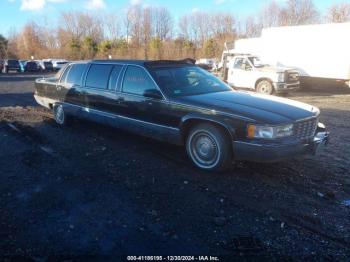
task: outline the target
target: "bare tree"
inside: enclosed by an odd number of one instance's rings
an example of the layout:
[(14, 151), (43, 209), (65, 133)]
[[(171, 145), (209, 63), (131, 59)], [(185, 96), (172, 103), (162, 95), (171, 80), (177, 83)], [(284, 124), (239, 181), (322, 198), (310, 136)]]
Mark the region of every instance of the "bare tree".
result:
[(153, 9), (153, 16), (154, 28), (156, 36), (162, 41), (163, 41), (169, 37), (172, 31), (173, 20), (169, 10), (163, 7), (158, 7)]
[(141, 30), (142, 38), (142, 43), (144, 50), (144, 58), (147, 59), (148, 59), (148, 54), (149, 44), (151, 39), (153, 35), (152, 16), (153, 9), (149, 7), (147, 7), (143, 9), (142, 16)]
[(133, 44), (137, 49), (141, 44), (141, 37), (142, 17), (142, 9), (140, 5), (134, 5), (130, 6), (127, 12), (127, 20), (129, 24), (129, 31), (128, 36)]
[(187, 39), (191, 39), (190, 30), (190, 17), (187, 15), (183, 15), (185, 16), (180, 17), (179, 22), (179, 32), (182, 38)]
[(105, 27), (106, 32), (109, 39), (115, 39), (113, 40), (120, 38), (121, 34), (121, 23), (119, 14), (111, 13), (110, 14), (106, 14), (102, 20)]
[(245, 23), (244, 36), (247, 37), (257, 37), (261, 35), (261, 31), (263, 26), (262, 25), (261, 23), (257, 22), (255, 18), (251, 16), (247, 18)]
[(285, 26), (298, 25), (311, 24), (315, 23), (319, 21), (319, 13), (314, 4), (312, 0), (288, 0), (285, 7), (281, 9), (280, 14), (280, 25)]
[(91, 37), (95, 41), (97, 42), (102, 40), (104, 36), (103, 25), (101, 19), (88, 13), (82, 12), (73, 11), (71, 12), (63, 12), (61, 16), (60, 24), (62, 25), (60, 29), (65, 31), (73, 37), (81, 40), (87, 37)]
[(342, 2), (344, 3), (340, 3), (332, 5), (328, 10), (327, 14), (326, 19), (328, 22), (339, 23), (350, 21), (350, 3)]
[(35, 22), (28, 22), (24, 27), (22, 31), (17, 35), (14, 41), (16, 42), (17, 50), (17, 56), (23, 58), (29, 58), (32, 56), (39, 58), (46, 52), (46, 49), (42, 34), (41, 29)]
[(261, 11), (259, 15), (260, 22), (262, 27), (270, 27), (279, 26), (281, 22), (280, 20), (281, 16), (280, 16), (282, 9), (282, 8), (276, 1), (272, 1), (264, 7)]

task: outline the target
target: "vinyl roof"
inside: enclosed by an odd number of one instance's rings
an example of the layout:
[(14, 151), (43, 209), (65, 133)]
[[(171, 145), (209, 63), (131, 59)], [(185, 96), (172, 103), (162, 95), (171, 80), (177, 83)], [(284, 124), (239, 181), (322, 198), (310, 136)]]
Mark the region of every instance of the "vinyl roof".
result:
[(150, 67), (160, 67), (164, 66), (181, 65), (193, 65), (195, 64), (195, 60), (191, 59), (177, 60), (117, 60), (109, 59), (107, 60), (93, 60), (90, 62), (95, 63), (116, 63), (129, 64), (140, 65)]

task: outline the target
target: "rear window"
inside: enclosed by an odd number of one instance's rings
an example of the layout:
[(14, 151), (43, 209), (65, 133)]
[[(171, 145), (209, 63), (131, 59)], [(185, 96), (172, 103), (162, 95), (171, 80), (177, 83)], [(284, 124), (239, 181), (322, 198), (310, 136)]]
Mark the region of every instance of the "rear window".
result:
[(19, 66), (19, 64), (18, 60), (8, 60), (8, 65), (13, 66)]
[(86, 86), (89, 87), (101, 89), (106, 89), (108, 84), (109, 76), (113, 67), (113, 65), (112, 65), (92, 64), (89, 70), (86, 81)]
[(32, 66), (37, 66), (37, 63), (35, 62), (27, 62), (27, 64), (25, 65)]
[(87, 67), (87, 64), (74, 64), (69, 71), (66, 82), (73, 85), (82, 85), (82, 77)]

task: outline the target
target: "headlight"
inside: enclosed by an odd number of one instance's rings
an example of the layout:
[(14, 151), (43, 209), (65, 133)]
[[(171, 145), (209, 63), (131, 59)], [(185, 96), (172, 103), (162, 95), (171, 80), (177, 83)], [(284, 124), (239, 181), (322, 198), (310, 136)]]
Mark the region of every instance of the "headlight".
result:
[(293, 133), (293, 124), (290, 124), (278, 126), (264, 126), (254, 125), (250, 124), (252, 125), (248, 125), (247, 133), (247, 137), (250, 138), (260, 138), (271, 139), (284, 137), (291, 136)]
[(279, 74), (278, 72), (278, 82), (284, 82), (285, 80), (285, 73), (284, 72), (280, 72)]

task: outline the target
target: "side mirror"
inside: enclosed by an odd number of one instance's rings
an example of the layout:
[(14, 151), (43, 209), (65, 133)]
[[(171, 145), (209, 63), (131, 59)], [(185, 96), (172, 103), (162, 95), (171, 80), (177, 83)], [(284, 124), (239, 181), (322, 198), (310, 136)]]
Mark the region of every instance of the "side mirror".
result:
[(148, 89), (144, 91), (143, 96), (145, 97), (157, 99), (163, 99), (163, 96), (159, 90), (155, 89)]

